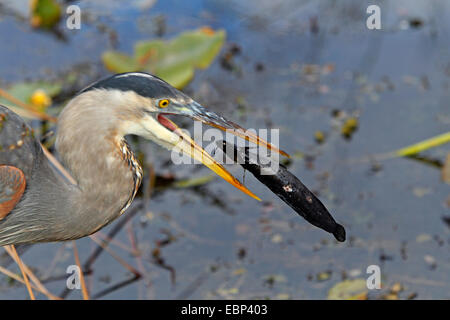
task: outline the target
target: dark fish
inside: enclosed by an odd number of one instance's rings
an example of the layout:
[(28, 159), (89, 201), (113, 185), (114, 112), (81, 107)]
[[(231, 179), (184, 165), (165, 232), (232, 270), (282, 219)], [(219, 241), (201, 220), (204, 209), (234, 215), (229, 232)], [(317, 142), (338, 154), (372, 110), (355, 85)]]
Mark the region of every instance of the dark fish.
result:
[(323, 204), (299, 179), (290, 172), (282, 164), (278, 164), (278, 170), (275, 172), (270, 166), (269, 161), (264, 161), (265, 164), (260, 164), (256, 161), (257, 157), (255, 153), (249, 154), (249, 147), (237, 147), (223, 141), (218, 141), (217, 144), (222, 151), (230, 158), (252, 173), (255, 177), (311, 224), (333, 234), (338, 241), (344, 242), (346, 238), (346, 233), (344, 227), (336, 222)]

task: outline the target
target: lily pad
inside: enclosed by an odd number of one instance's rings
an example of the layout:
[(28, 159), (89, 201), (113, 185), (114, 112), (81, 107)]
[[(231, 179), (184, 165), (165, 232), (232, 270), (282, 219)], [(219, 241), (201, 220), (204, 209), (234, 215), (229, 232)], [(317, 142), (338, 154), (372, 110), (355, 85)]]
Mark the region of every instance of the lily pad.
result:
[(121, 73), (126, 72), (139, 71), (140, 67), (139, 63), (133, 58), (121, 53), (113, 51), (108, 51), (103, 54), (102, 59), (106, 68), (112, 72)]
[(190, 82), (194, 75), (196, 68), (203, 69), (208, 67), (220, 51), (225, 39), (225, 30), (215, 31), (207, 27), (196, 30), (184, 32), (173, 39), (166, 41), (159, 40), (143, 41), (136, 43), (133, 57), (116, 51), (107, 51), (103, 54), (102, 59), (104, 64), (107, 69), (113, 72), (122, 72), (143, 71), (152, 73), (160, 77), (175, 87), (182, 88)]
[[(18, 83), (13, 85), (6, 90), (7, 93), (16, 99), (21, 101), (27, 104), (34, 105), (32, 100), (33, 96), (38, 92), (47, 96), (45, 97), (51, 98), (59, 94), (62, 88), (60, 84), (54, 84), (41, 81), (36, 82), (32, 82)], [(32, 113), (29, 113), (14, 102), (0, 96), (0, 104), (4, 105), (10, 108), (21, 115), (30, 118), (36, 118)], [(49, 105), (44, 104), (36, 107), (34, 111), (45, 112), (45, 108)]]
[(365, 279), (359, 278), (358, 279), (346, 280), (338, 283), (330, 289), (328, 295), (328, 299), (333, 300), (340, 300), (344, 299), (357, 300), (366, 300), (368, 291)]

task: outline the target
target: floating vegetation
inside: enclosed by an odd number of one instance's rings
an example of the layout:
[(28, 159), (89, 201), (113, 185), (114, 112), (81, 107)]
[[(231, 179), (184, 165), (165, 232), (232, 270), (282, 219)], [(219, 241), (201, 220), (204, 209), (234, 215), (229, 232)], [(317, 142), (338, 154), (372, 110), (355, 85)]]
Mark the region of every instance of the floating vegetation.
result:
[(144, 41), (138, 42), (135, 46), (134, 55), (130, 56), (116, 51), (107, 51), (103, 53), (102, 60), (107, 69), (113, 72), (119, 72), (144, 71), (149, 72), (158, 76), (177, 88), (182, 88), (190, 82), (194, 75), (196, 68), (203, 69), (208, 67), (217, 55), (222, 47), (225, 39), (225, 30), (215, 31), (208, 27), (204, 27), (197, 30), (184, 32), (171, 40), (167, 41), (159, 40)]
[(37, 28), (51, 28), (55, 26), (60, 21), (61, 15), (61, 9), (60, 5), (54, 0), (32, 0), (30, 3), (31, 14), (30, 23), (32, 27)]
[(366, 279), (358, 278), (359, 279), (346, 280), (338, 283), (332, 287), (329, 291), (328, 295), (328, 299), (333, 300), (340, 300), (344, 299), (353, 300), (367, 300), (367, 295), (368, 291), (366, 281)]
[(447, 153), (446, 160), (442, 168), (442, 180), (446, 183), (450, 184), (450, 153)]
[(35, 82), (26, 82), (13, 84), (6, 90), (0, 89), (0, 104), (6, 106), (23, 117), (34, 119), (55, 120), (51, 117), (45, 114), (47, 107), (51, 105), (51, 99), (60, 93), (62, 88), (61, 84), (41, 81), (37, 81)]
[(321, 131), (316, 131), (314, 134), (315, 141), (319, 144), (321, 144), (325, 142), (325, 134)]
[(351, 118), (346, 119), (341, 128), (341, 133), (344, 138), (349, 139), (351, 138), (354, 133), (357, 129), (359, 124), (358, 123), (358, 119), (354, 117), (349, 117)]
[(216, 174), (206, 174), (208, 175), (181, 180), (175, 181), (172, 186), (175, 188), (189, 188), (201, 186), (206, 184), (210, 182), (216, 178)]
[(443, 144), (450, 142), (450, 132), (448, 132), (434, 137), (414, 144), (397, 150), (393, 152), (393, 155), (400, 157), (407, 156), (411, 156), (432, 148), (437, 147)]

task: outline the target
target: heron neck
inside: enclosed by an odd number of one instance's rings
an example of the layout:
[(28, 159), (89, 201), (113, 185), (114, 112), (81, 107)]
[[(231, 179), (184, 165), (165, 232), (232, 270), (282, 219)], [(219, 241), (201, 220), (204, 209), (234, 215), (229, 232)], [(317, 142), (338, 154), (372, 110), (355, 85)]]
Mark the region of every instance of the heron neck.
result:
[[(69, 198), (72, 208), (72, 217), (80, 230), (85, 230), (89, 234), (98, 230), (122, 214), (132, 201), (138, 188), (140, 183), (140, 179), (137, 181), (136, 173), (134, 169), (121, 154), (123, 152), (131, 154), (126, 144), (125, 140), (121, 140), (115, 146), (106, 136), (101, 139), (95, 139), (91, 140), (91, 144), (83, 144), (83, 152), (76, 156), (64, 156), (67, 167), (76, 179), (79, 191), (71, 194)], [(84, 227), (79, 225), (84, 223)]]
[[(70, 194), (67, 199), (70, 204), (70, 222), (78, 230), (83, 230), (83, 234), (77, 234), (71, 235), (77, 237), (83, 236), (93, 233), (119, 216), (128, 206), (134, 197), (141, 180), (142, 174), (141, 168), (135, 159), (124, 138), (117, 130), (119, 126), (119, 119), (111, 115), (111, 105), (107, 111), (101, 106), (94, 106), (87, 101), (76, 104), (77, 100), (72, 100), (72, 104), (68, 105), (61, 114), (58, 122), (57, 149), (62, 161), (77, 182), (77, 191)], [(78, 108), (81, 104), (84, 108)]]

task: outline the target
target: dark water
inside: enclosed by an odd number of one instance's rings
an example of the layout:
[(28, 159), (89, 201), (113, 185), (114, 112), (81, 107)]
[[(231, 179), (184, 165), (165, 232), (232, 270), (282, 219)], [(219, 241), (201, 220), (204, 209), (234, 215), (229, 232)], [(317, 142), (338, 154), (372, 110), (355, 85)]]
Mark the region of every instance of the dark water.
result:
[[(450, 5), (447, 1), (381, 1), (382, 30), (372, 31), (365, 27), (367, 1), (245, 1), (159, 1), (147, 10), (115, 1), (83, 1), (79, 6), (93, 17), (80, 31), (63, 30), (68, 39), (65, 43), (51, 34), (33, 31), (17, 17), (2, 13), (0, 24), (0, 37), (5, 44), (0, 51), (1, 82), (8, 83), (29, 79), (53, 78), (81, 64), (86, 64), (92, 79), (108, 73), (101, 67), (100, 54), (112, 45), (110, 35), (97, 29), (100, 22), (117, 32), (117, 49), (131, 54), (135, 41), (157, 37), (157, 20), (165, 19), (165, 38), (206, 25), (227, 30), (226, 51), (233, 43), (241, 49), (233, 59), (235, 71), (224, 70), (218, 58), (208, 70), (197, 71), (194, 81), (186, 88), (197, 100), (248, 128), (280, 128), (280, 146), (294, 156), (289, 168), (308, 186), (315, 191), (337, 220), (346, 227), (348, 240), (343, 244), (337, 243), (332, 236), (308, 224), (248, 174), (245, 178), (246, 186), (265, 201), (256, 202), (218, 179), (201, 188), (172, 190), (156, 194), (139, 214), (114, 239), (130, 248), (130, 233), (135, 235), (141, 254), (138, 258), (113, 243), (110, 248), (143, 274), (143, 278), (105, 296), (112, 299), (235, 298), (262, 298), (325, 299), (331, 287), (346, 278), (366, 278), (366, 267), (373, 264), (381, 266), (383, 287), (387, 288), (399, 281), (404, 288), (400, 298), (416, 293), (418, 298), (450, 298), (450, 230), (442, 218), (449, 215), (449, 186), (442, 182), (439, 169), (419, 161), (399, 158), (375, 162), (366, 160), (369, 155), (382, 154), (448, 131), (450, 127), (449, 89), (450, 71), (449, 27)], [(43, 278), (62, 275), (74, 259), (70, 244), (45, 244), (34, 246), (21, 257)], [(92, 294), (130, 278), (131, 274), (105, 251), (95, 263), (88, 283)], [(138, 141), (159, 174), (173, 173), (180, 178), (206, 175), (208, 170), (200, 167), (167, 165), (171, 154), (149, 143)], [(341, 122), (332, 115), (335, 110), (358, 117), (359, 127), (349, 141), (340, 135)], [(10, 286), (4, 276), (0, 295), (1, 299), (26, 298), (24, 286)], [(173, 241), (160, 249), (160, 256), (176, 271), (175, 284), (168, 270), (155, 263), (152, 252), (169, 234)], [(82, 239), (76, 242), (83, 262), (97, 245), (91, 239)], [(423, 153), (431, 159), (444, 160), (449, 148), (445, 145)], [(58, 295), (65, 287), (65, 280), (46, 282), (47, 289)], [(318, 129), (326, 134), (325, 144), (315, 143), (314, 134)], [(414, 27), (407, 23), (416, 18), (422, 23)], [(230, 167), (240, 179), (244, 171)], [(72, 292), (69, 298), (81, 298), (80, 292)], [(382, 293), (373, 291), (368, 294), (376, 298)], [(113, 223), (103, 233), (115, 228)]]

